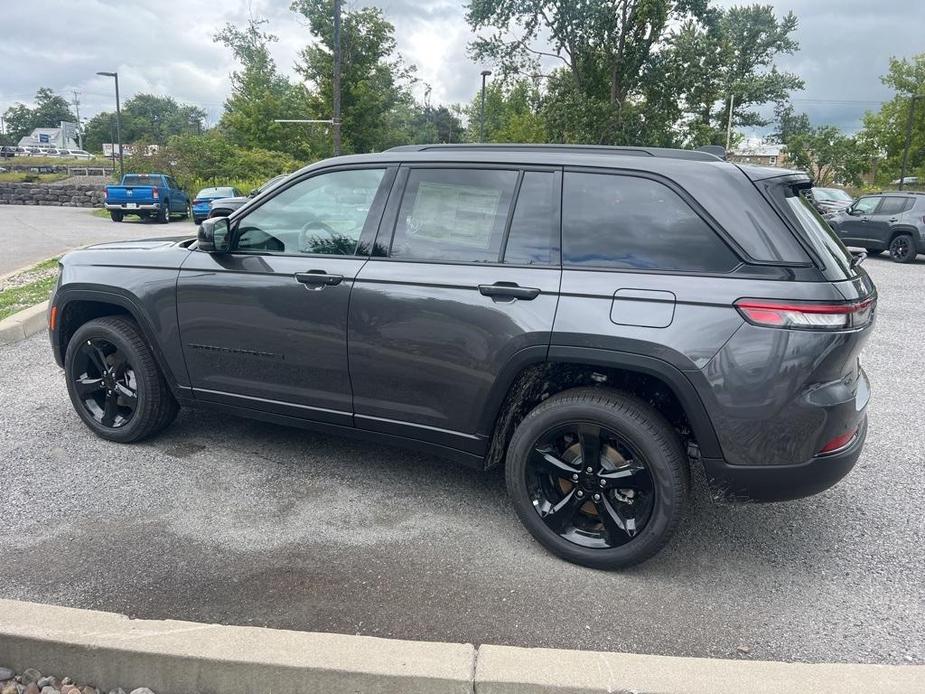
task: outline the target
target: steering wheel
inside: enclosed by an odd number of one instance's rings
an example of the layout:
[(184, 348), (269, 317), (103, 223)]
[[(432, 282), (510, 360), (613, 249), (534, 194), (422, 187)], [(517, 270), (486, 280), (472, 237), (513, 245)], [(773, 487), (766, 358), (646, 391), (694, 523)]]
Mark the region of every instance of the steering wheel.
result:
[(333, 240), (338, 236), (337, 232), (329, 225), (319, 219), (315, 218), (305, 223), (300, 230), (299, 241), (299, 248), (306, 249), (311, 246), (310, 241), (316, 234), (309, 234), (309, 231), (321, 230)]

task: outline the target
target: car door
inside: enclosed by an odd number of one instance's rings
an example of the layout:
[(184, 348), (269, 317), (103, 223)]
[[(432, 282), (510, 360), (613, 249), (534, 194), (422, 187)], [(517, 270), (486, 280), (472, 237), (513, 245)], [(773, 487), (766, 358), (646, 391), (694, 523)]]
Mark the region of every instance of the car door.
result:
[(439, 165), (402, 167), (372, 257), (359, 273), (351, 299), (348, 338), (356, 427), (425, 440), (478, 455), (482, 454), (505, 388), (497, 389), (525, 363), (544, 362), (556, 308), (559, 283), (559, 208), (560, 172), (551, 168), (522, 169), (510, 166)]
[(889, 244), (893, 226), (895, 223), (899, 222), (910, 201), (906, 196), (889, 195), (882, 198), (880, 203), (874, 212), (869, 217), (865, 236), (872, 242), (869, 247), (880, 248), (887, 248)]
[(192, 252), (180, 271), (177, 293), (179, 327), (190, 379), (196, 398), (351, 426), (351, 390), (347, 367), (347, 307), (356, 275), (366, 260), (395, 170), (383, 166), (326, 168), (290, 182), (231, 222), (232, 247), (227, 254)]
[(845, 212), (844, 219), (840, 221), (836, 230), (840, 238), (847, 244), (863, 245), (872, 239), (871, 230), (871, 216), (880, 204), (881, 196), (866, 196), (858, 199)]

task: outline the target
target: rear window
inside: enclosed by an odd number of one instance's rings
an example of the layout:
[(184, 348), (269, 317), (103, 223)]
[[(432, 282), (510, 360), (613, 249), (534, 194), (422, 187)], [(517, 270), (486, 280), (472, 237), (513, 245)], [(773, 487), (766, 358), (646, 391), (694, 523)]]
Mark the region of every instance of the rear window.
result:
[(161, 176), (139, 175), (126, 175), (123, 180), (122, 185), (129, 186), (157, 186), (161, 185)]
[(739, 264), (739, 259), (702, 218), (676, 193), (666, 185), (646, 178), (625, 175), (566, 172), (563, 200), (563, 263), (567, 265), (623, 269), (719, 273), (729, 272)]
[(800, 229), (804, 232), (803, 236), (824, 263), (829, 279), (833, 280), (853, 277), (858, 274), (853, 266), (852, 255), (838, 237), (830, 225), (822, 218), (813, 205), (791, 188), (786, 191), (786, 203)]
[(891, 196), (893, 197), (884, 197), (876, 213), (880, 215), (893, 215), (902, 213), (912, 207), (912, 199), (908, 197)]
[(236, 193), (234, 189), (230, 187), (211, 187), (200, 190), (196, 196), (198, 198), (217, 198), (234, 197)]

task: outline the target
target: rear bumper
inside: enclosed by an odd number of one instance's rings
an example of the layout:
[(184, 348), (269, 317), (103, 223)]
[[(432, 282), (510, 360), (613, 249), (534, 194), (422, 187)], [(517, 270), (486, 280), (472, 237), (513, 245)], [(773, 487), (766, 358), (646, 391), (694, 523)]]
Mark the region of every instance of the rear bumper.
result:
[(754, 466), (732, 465), (721, 459), (703, 459), (703, 464), (714, 499), (726, 501), (742, 501), (765, 502), (790, 500), (813, 495), (833, 486), (850, 472), (860, 455), (867, 435), (868, 422), (866, 412), (862, 417), (856, 437), (844, 448), (831, 454), (818, 455), (803, 463), (795, 465), (770, 465)]
[(140, 210), (146, 210), (151, 211), (160, 209), (160, 203), (146, 203), (142, 204), (132, 203), (106, 203), (104, 207), (108, 210), (130, 212)]

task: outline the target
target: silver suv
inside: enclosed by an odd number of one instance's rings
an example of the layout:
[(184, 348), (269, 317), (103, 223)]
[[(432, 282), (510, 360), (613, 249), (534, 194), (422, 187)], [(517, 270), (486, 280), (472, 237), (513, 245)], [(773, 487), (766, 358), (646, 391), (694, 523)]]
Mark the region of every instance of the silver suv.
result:
[(911, 263), (919, 253), (925, 252), (925, 193), (897, 192), (862, 196), (847, 208), (828, 217), (828, 221), (845, 244), (865, 248), (872, 256), (888, 250), (892, 260), (901, 263)]

